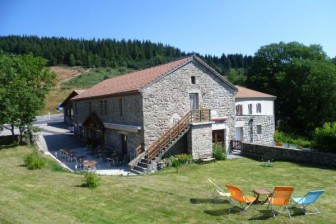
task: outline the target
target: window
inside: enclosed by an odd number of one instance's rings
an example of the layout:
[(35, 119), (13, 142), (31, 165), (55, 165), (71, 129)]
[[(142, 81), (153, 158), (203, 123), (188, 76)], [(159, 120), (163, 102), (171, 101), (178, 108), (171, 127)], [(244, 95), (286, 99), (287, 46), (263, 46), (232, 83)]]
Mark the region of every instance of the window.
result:
[(242, 115), (243, 115), (243, 109), (242, 105), (236, 105), (236, 114), (237, 116)]
[(107, 100), (104, 100), (104, 115), (107, 115), (108, 114), (107, 109)]
[(252, 107), (253, 109), (252, 104), (248, 104), (248, 113), (251, 114), (252, 114)]
[(262, 126), (261, 125), (257, 125), (257, 134), (262, 134)]
[(196, 84), (196, 77), (195, 76), (191, 76), (191, 82), (192, 84)]
[(103, 115), (103, 100), (100, 100), (99, 103), (99, 111), (100, 115)]
[(100, 104), (99, 109), (100, 115), (107, 115), (107, 100), (100, 100)]
[(122, 116), (123, 116), (123, 99), (121, 98), (119, 98), (119, 115)]
[(256, 113), (261, 113), (261, 103), (257, 103), (256, 108)]
[(74, 105), (75, 114), (77, 115), (78, 113), (78, 107), (76, 102)]

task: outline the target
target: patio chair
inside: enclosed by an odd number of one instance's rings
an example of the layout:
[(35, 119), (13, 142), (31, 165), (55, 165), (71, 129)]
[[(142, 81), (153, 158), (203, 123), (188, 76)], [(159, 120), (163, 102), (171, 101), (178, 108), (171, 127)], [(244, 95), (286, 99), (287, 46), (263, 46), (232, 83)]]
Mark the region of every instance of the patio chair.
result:
[(290, 201), (291, 195), (294, 189), (294, 187), (290, 186), (276, 186), (273, 191), (272, 195), (268, 199), (268, 204), (269, 202), (268, 208), (271, 207), (274, 219), (275, 217), (276, 219), (276, 213), (277, 213), (274, 208), (274, 206), (281, 206), (285, 209), (282, 210), (286, 210), (289, 216), (289, 218), (291, 217), (290, 212), (288, 208), (288, 205)]
[(233, 205), (229, 208), (229, 213), (233, 207), (235, 207), (238, 203), (243, 207), (241, 207), (242, 209), (241, 214), (243, 214), (252, 204), (256, 199), (256, 197), (252, 196), (244, 195), (241, 190), (237, 187), (226, 184), (226, 186), (230, 193), (231, 197), (231, 201)]
[[(302, 209), (304, 215), (311, 214), (321, 214), (322, 211), (321, 208), (319, 201), (319, 197), (326, 191), (324, 190), (313, 190), (315, 191), (310, 191), (305, 195), (302, 197), (296, 197), (291, 199), (296, 203), (292, 206), (296, 206)], [(313, 211), (314, 212), (307, 212), (306, 207), (308, 206), (311, 205), (310, 207), (312, 207)], [(313, 205), (317, 200), (318, 206), (318, 208)]]
[(227, 199), (231, 200), (230, 193), (225, 192), (223, 189), (216, 184), (209, 178), (208, 179), (208, 180), (214, 187), (215, 188), (212, 196), (214, 197), (213, 200), (221, 198), (229, 198)]

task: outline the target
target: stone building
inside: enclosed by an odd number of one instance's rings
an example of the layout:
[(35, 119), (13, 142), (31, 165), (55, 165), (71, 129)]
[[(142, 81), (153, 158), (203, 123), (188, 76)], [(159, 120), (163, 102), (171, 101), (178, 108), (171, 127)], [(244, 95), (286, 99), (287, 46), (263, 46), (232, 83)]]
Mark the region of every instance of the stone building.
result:
[[(213, 143), (221, 143), (228, 152), (230, 139), (238, 138), (236, 134), (237, 122), (246, 125), (245, 117), (235, 118), (235, 103), (241, 98), (234, 99), (239, 87), (237, 88), (199, 58), (193, 55), (179, 60), (154, 67), (105, 80), (73, 98), (75, 135), (86, 141), (93, 141), (102, 147), (112, 149), (123, 155), (129, 155), (131, 162), (134, 166), (144, 158), (155, 160), (177, 153), (189, 153), (196, 159), (211, 156)], [(258, 120), (255, 124), (270, 121)], [(270, 117), (274, 129), (274, 118)]]
[(59, 106), (59, 107), (63, 108), (64, 119), (64, 123), (65, 123), (70, 126), (74, 125), (73, 124), (73, 107), (71, 99), (80, 94), (84, 92), (86, 90), (73, 90), (68, 96)]
[(276, 98), (275, 96), (256, 91), (241, 86), (237, 86), (238, 92), (235, 97), (236, 118), (235, 121), (235, 139), (239, 141), (267, 145), (272, 145), (274, 140), (275, 123), (274, 114), (274, 101)]

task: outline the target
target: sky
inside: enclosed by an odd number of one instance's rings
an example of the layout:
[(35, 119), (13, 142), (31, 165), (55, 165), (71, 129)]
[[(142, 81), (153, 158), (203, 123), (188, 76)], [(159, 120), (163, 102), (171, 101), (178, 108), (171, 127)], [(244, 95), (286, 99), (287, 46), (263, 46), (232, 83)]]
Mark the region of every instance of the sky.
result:
[(187, 53), (193, 52), (218, 56), (238, 53), (246, 55), (254, 55), (260, 47), (273, 43), (296, 41), (305, 45), (317, 44), (321, 45), (328, 56), (332, 58), (336, 56), (336, 0), (0, 0), (0, 36), (13, 35), (34, 35), (42, 37), (59, 37), (93, 39), (109, 38), (118, 40), (125, 39), (149, 40), (156, 43), (161, 43), (176, 47)]

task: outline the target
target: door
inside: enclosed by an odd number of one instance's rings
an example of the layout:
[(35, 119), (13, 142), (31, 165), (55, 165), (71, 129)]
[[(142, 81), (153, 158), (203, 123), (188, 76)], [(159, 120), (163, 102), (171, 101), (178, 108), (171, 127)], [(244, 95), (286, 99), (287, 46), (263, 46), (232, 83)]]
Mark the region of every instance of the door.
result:
[(243, 141), (243, 127), (236, 127), (236, 140), (239, 141)]
[(121, 139), (122, 153), (123, 155), (127, 154), (127, 135), (123, 134), (121, 134)]
[(198, 110), (199, 108), (199, 106), (198, 93), (191, 93), (189, 94), (190, 102), (190, 109), (193, 110)]

